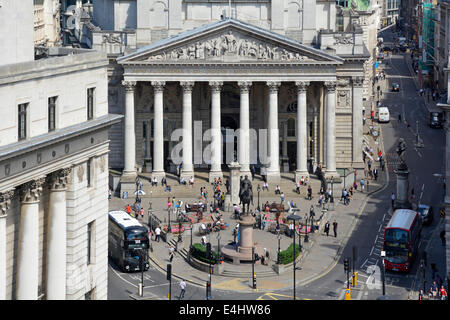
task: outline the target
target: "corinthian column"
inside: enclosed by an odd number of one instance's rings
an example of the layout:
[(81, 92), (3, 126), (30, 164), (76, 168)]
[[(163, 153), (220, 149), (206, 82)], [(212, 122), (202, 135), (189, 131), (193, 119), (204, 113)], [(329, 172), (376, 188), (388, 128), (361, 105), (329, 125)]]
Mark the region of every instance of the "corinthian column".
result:
[(38, 296), (39, 262), (39, 206), (40, 196), (42, 192), (42, 186), (45, 182), (45, 178), (41, 178), (27, 183), (21, 189), (21, 201), (20, 218), (18, 242), (17, 267), (17, 274), (16, 297), (19, 300), (37, 300)]
[(269, 88), (269, 100), (268, 135), (268, 141), (269, 139), (268, 148), (268, 153), (270, 158), (270, 162), (269, 166), (267, 170), (267, 179), (269, 183), (279, 183), (280, 179), (279, 152), (279, 139), (278, 116), (278, 91), (281, 84), (280, 82), (274, 82), (270, 81), (266, 83)]
[(328, 178), (332, 176), (337, 177), (336, 167), (335, 148), (335, 123), (336, 91), (336, 81), (324, 82), (327, 89), (327, 102), (326, 117), (327, 121), (326, 134), (326, 171), (325, 173)]
[(305, 177), (309, 176), (307, 168), (307, 89), (310, 83), (305, 81), (296, 81), (297, 89), (297, 129), (297, 158), (296, 160), (297, 166), (295, 174), (295, 181), (298, 182), (302, 176)]
[(136, 159), (135, 152), (136, 154), (135, 133), (135, 120), (134, 93), (136, 82), (134, 81), (122, 81), (122, 85), (124, 86), (125, 90), (125, 119), (124, 148), (124, 168), (123, 175), (136, 175), (136, 169), (135, 167)]
[(155, 176), (159, 182), (165, 175), (164, 168), (164, 134), (163, 121), (164, 123), (163, 114), (163, 95), (165, 83), (164, 81), (152, 81), (151, 83), (154, 89), (154, 144), (153, 161), (153, 165), (152, 176)]
[(352, 98), (353, 105), (352, 116), (353, 128), (352, 143), (353, 147), (352, 149), (353, 155), (352, 157), (353, 163), (352, 165), (354, 169), (364, 169), (364, 163), (362, 158), (363, 122), (362, 118), (363, 102), (363, 85), (364, 77), (353, 77), (353, 100)]
[(70, 172), (69, 168), (53, 173), (50, 177), (50, 185), (48, 223), (47, 261), (47, 288), (46, 292), (47, 300), (64, 300), (66, 296), (66, 245), (67, 231), (66, 218), (67, 214), (66, 203), (66, 193), (67, 177)]
[(224, 82), (213, 81), (209, 82), (211, 90), (211, 155), (211, 169), (209, 175), (209, 181), (213, 182), (215, 178), (224, 178), (221, 170), (222, 158), (222, 144), (221, 121), (221, 91), (223, 83)]
[(241, 166), (240, 170), (242, 175), (247, 175), (251, 180), (250, 163), (250, 133), (249, 98), (249, 93), (252, 82), (246, 81), (242, 81), (237, 83), (240, 88), (240, 119), (239, 142), (239, 163)]
[(183, 161), (182, 165), (181, 176), (187, 180), (194, 175), (193, 165), (192, 138), (192, 92), (195, 82), (181, 82), (180, 84), (183, 89), (183, 114), (182, 118), (183, 122)]
[(0, 193), (0, 300), (6, 300), (6, 241), (7, 243), (6, 234), (6, 223), (7, 211), (9, 207), (11, 200), (14, 195), (14, 191), (13, 190)]

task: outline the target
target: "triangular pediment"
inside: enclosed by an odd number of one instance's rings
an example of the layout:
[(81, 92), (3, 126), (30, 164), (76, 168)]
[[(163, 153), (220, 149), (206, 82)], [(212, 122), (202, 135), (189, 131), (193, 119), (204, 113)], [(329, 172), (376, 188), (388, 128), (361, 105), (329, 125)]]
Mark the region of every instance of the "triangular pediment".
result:
[(272, 62), (291, 63), (318, 63), (341, 64), (343, 59), (312, 47), (304, 45), (297, 41), (276, 33), (232, 19), (228, 19), (188, 31), (141, 48), (135, 52), (119, 58), (118, 62), (123, 64), (130, 63), (174, 62), (198, 63), (233, 62), (237, 63), (254, 62), (268, 63)]

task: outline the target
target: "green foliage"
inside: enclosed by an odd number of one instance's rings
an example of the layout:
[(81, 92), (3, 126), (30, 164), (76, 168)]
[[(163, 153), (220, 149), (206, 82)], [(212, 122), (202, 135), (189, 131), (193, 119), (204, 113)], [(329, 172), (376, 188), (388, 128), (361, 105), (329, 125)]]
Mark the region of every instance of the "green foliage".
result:
[[(288, 264), (292, 262), (293, 262), (294, 250), (293, 244), (292, 244), (285, 250), (280, 252), (281, 265), (282, 264)], [(300, 249), (298, 244), (296, 242), (295, 247), (295, 258), (297, 258), (298, 257), (300, 253)]]
[[(192, 256), (198, 260), (199, 260), (208, 264), (210, 263), (210, 258), (209, 260), (206, 256), (206, 246), (204, 246), (200, 243), (195, 243), (194, 245), (193, 243), (192, 253), (191, 251)], [(212, 258), (211, 263), (212, 265), (216, 264), (219, 259), (219, 253), (213, 250), (212, 249), (213, 256), (213, 260)]]

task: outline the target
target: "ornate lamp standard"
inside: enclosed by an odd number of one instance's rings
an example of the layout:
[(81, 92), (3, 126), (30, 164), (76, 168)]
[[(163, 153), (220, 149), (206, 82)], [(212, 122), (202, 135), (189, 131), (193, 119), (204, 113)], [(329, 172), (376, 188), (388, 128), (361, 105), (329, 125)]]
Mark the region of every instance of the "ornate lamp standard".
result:
[(292, 214), (287, 217), (288, 222), (289, 221), (292, 221), (292, 230), (291, 228), (293, 235), (293, 280), (293, 295), (294, 301), (296, 298), (296, 279), (295, 281), (296, 273), (296, 268), (297, 270), (296, 263), (296, 259), (295, 240), (295, 232), (296, 234), (295, 226), (295, 222), (300, 220), (301, 218), (302, 217)]
[(307, 242), (309, 242), (309, 237), (307, 227), (308, 229), (308, 216), (309, 215), (305, 214), (305, 236), (304, 240), (305, 244)]
[(257, 208), (259, 212), (261, 210), (260, 207), (260, 193), (261, 189), (259, 183), (257, 187), (258, 197), (258, 204)]

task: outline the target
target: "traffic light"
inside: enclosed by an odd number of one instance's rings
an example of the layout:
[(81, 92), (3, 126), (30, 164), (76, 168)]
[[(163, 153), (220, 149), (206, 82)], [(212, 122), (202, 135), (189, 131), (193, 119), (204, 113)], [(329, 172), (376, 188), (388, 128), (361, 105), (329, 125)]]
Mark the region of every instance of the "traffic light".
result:
[(350, 259), (346, 258), (344, 260), (344, 269), (347, 273), (349, 270), (349, 260)]
[(206, 283), (206, 300), (210, 300), (211, 298), (211, 284), (208, 280)]
[(171, 280), (172, 266), (173, 265), (169, 264), (167, 266), (167, 280)]

